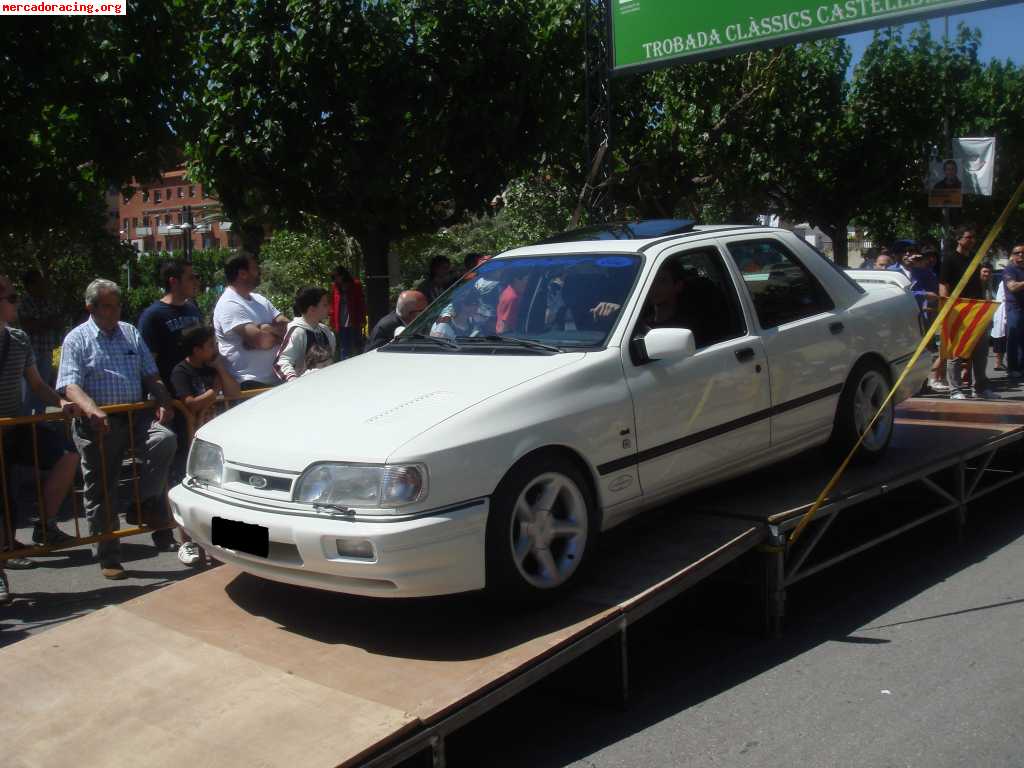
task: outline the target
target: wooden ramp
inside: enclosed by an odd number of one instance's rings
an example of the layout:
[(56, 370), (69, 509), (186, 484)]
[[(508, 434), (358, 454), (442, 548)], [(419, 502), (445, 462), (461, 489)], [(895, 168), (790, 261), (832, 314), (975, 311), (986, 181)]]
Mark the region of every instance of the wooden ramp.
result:
[(688, 587), (760, 543), (764, 527), (745, 521), (663, 510), (608, 534), (586, 582), (564, 600), (542, 607), (496, 606), (475, 596), (393, 601), (360, 598), (267, 582), (224, 565), (121, 605), (107, 608), (0, 650), (0, 672), (7, 691), (18, 691), (0, 721), (6, 768), (79, 765), (223, 768), (263, 766), (324, 767), (360, 764), (371, 756), (407, 743), (473, 704), (475, 709), (505, 688), (529, 685), (531, 672), (556, 668), (623, 628), (627, 622)]

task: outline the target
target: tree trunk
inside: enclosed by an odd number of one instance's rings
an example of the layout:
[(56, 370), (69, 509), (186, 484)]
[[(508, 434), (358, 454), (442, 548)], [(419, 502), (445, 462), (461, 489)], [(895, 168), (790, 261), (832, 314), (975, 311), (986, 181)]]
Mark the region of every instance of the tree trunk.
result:
[(378, 320), (390, 312), (390, 287), (388, 266), (388, 252), (390, 244), (390, 236), (383, 230), (370, 228), (360, 240), (360, 244), (363, 253), (365, 270), (365, 289), (370, 329), (374, 326)]
[(845, 267), (849, 266), (848, 239), (847, 234), (848, 222), (844, 221), (834, 226), (823, 227), (823, 231), (831, 238), (833, 246), (833, 256), (835, 263), (839, 266)]
[(261, 225), (255, 224), (243, 224), (240, 228), (239, 234), (242, 246), (246, 251), (258, 256), (264, 237), (264, 229)]

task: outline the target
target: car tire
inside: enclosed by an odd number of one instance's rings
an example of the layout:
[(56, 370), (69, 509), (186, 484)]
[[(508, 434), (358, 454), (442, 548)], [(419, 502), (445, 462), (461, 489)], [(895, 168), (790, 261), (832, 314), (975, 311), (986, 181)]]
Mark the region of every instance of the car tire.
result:
[[(891, 389), (892, 384), (889, 372), (878, 361), (866, 360), (857, 364), (848, 378), (841, 395), (829, 444), (829, 450), (838, 458), (844, 458), (858, 441), (863, 427), (867, 425)], [(874, 426), (870, 435), (863, 442), (852, 460), (861, 464), (876, 461), (884, 455), (891, 441), (894, 430), (894, 403), (890, 400), (885, 412)]]
[(552, 598), (562, 593), (577, 579), (596, 543), (599, 530), (599, 520), (590, 486), (578, 465), (563, 455), (551, 452), (541, 452), (530, 456), (513, 468), (500, 483), (492, 498), (486, 533), (486, 590), (493, 596), (503, 599), (524, 600)]

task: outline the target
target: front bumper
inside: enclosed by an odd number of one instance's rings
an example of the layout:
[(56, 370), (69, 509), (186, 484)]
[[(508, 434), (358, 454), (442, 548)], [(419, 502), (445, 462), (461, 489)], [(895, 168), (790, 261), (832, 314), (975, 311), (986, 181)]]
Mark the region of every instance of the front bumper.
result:
[[(229, 503), (178, 484), (169, 493), (174, 518), (198, 544), (207, 549), (212, 556), (255, 575), (277, 581), (359, 595), (387, 597), (423, 597), (482, 589), (485, 584), (485, 540), (488, 500), (481, 499), (453, 509), (409, 520), (389, 522), (366, 522), (324, 517), (312, 517), (260, 510)], [(213, 545), (211, 539), (213, 516), (268, 527), (270, 545), (267, 559)], [(339, 556), (337, 539), (366, 539), (373, 544), (374, 556), (372, 560)]]

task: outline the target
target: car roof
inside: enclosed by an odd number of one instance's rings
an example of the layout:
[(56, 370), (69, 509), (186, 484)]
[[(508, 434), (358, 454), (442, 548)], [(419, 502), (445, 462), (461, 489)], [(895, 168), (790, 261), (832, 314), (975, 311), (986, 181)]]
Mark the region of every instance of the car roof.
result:
[[(554, 254), (563, 254), (569, 251), (576, 253), (643, 252), (655, 245), (668, 245), (717, 234), (726, 231), (760, 233), (775, 233), (789, 231), (756, 225), (696, 225), (685, 220), (652, 220), (661, 223), (675, 222), (680, 223), (685, 222), (685, 230), (652, 235), (640, 238), (604, 235), (608, 230), (626, 226), (621, 224), (608, 225), (604, 227), (590, 227), (558, 235), (533, 245), (524, 246), (501, 253), (501, 257)], [(628, 225), (637, 233), (651, 230), (638, 230), (635, 225)]]

